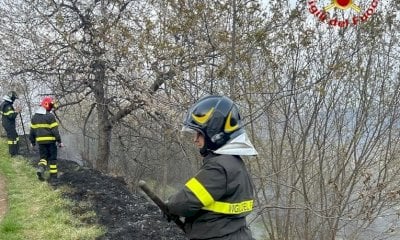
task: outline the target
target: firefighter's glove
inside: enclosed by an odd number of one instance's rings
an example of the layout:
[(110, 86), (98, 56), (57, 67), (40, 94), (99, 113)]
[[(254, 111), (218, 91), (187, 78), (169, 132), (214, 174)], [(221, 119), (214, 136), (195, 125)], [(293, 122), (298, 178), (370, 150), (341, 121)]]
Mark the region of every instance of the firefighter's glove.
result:
[(168, 201), (166, 201), (166, 208), (164, 212), (163, 210), (163, 217), (169, 222), (171, 222), (171, 220), (174, 221), (179, 218), (179, 216), (169, 213), (169, 210), (167, 205), (168, 203)]
[(179, 216), (167, 213), (164, 212), (163, 215), (164, 218), (169, 222), (177, 220), (179, 217)]

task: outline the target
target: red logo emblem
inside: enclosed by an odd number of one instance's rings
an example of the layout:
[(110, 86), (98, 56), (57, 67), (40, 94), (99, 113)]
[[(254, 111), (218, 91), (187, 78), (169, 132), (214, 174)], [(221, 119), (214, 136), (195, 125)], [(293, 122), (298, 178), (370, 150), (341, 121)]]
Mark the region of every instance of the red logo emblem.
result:
[[(307, 3), (309, 12), (322, 22), (329, 25), (338, 27), (343, 28), (353, 25), (354, 26), (367, 21), (371, 16), (375, 13), (378, 6), (379, 0), (372, 0), (372, 1), (367, 9), (363, 11), (360, 7), (351, 0), (334, 0), (328, 5), (324, 7), (318, 7), (318, 0), (309, 0)], [(341, 11), (353, 11), (353, 13), (348, 13), (349, 16), (345, 18), (336, 17), (336, 12), (332, 12), (333, 9), (337, 9)], [(332, 18), (330, 13), (332, 13)]]

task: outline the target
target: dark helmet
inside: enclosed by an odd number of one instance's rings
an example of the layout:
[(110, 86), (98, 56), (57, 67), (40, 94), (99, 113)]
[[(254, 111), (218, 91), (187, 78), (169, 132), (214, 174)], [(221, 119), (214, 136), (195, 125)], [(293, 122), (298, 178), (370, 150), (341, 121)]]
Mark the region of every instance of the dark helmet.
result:
[(190, 108), (183, 122), (184, 128), (183, 130), (191, 129), (200, 132), (205, 138), (207, 148), (211, 150), (215, 150), (224, 145), (229, 140), (243, 133), (242, 125), (240, 115), (236, 105), (230, 98), (223, 96), (208, 96), (201, 99)]
[(17, 98), (18, 100), (18, 96), (16, 92), (14, 91), (10, 91), (7, 95), (12, 102), (14, 102)]

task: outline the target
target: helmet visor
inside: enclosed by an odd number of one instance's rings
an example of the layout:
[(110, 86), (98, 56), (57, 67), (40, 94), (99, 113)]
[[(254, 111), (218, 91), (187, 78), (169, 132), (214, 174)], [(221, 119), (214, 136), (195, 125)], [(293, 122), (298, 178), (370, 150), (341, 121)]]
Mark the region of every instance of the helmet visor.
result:
[(181, 130), (183, 132), (192, 133), (196, 133), (197, 131), (196, 130), (185, 125), (184, 125)]

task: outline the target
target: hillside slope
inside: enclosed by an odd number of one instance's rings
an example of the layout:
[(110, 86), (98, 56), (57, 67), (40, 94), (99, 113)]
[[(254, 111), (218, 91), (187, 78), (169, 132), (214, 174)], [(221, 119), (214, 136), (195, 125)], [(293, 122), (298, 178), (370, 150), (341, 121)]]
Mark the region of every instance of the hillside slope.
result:
[[(74, 205), (72, 212), (81, 218), (89, 211), (94, 211), (97, 215), (94, 217), (89, 214), (87, 218), (82, 218), (89, 223), (97, 223), (104, 226), (107, 230), (106, 234), (98, 239), (101, 240), (132, 240), (136, 239), (141, 240), (182, 240), (187, 239), (183, 234), (179, 228), (175, 226), (173, 222), (168, 222), (163, 218), (159, 209), (147, 200), (144, 196), (131, 193), (127, 188), (124, 182), (118, 179), (103, 174), (95, 170), (83, 167), (72, 161), (64, 160), (59, 160), (59, 171), (61, 172), (58, 184), (53, 187), (68, 190), (62, 195), (74, 201)], [(38, 152), (29, 154), (25, 152), (24, 155), (34, 166), (38, 159)]]
[(73, 210), (75, 214), (83, 214), (87, 211), (92, 210), (96, 213), (98, 219), (86, 219), (89, 221), (96, 221), (107, 228), (107, 234), (99, 239), (118, 239), (167, 240), (177, 240), (186, 239), (179, 228), (163, 219), (159, 209), (142, 196), (136, 195), (128, 191), (124, 183), (114, 178), (105, 175), (91, 169), (83, 168), (70, 161), (60, 161), (60, 170), (64, 172), (60, 177), (60, 182), (59, 186), (66, 185), (73, 190), (71, 192), (65, 193), (65, 197), (72, 199), (76, 204)]

